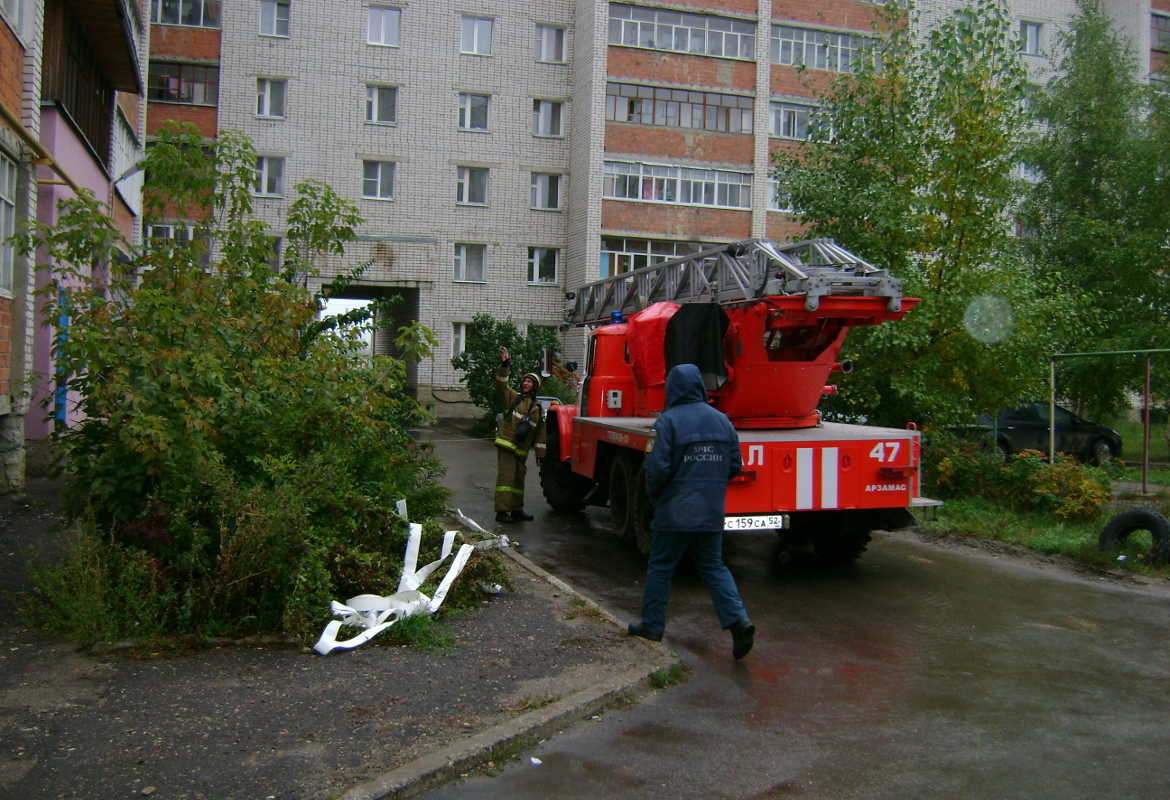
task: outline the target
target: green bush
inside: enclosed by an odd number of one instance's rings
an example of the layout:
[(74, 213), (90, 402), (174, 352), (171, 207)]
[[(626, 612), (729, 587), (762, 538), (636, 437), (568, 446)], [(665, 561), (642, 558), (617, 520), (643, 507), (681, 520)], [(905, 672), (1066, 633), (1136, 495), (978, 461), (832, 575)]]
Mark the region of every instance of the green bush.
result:
[(1062, 520), (1093, 520), (1100, 516), (1111, 498), (1111, 483), (1105, 470), (1080, 464), (1063, 455), (1058, 456), (1055, 464), (1049, 464), (1047, 457), (1036, 451), (1027, 451), (1013, 455), (1006, 460), (996, 451), (980, 443), (968, 442), (944, 433), (936, 433), (929, 436), (923, 453), (925, 490), (943, 498), (980, 497), (1000, 502), (1017, 511), (1032, 511), (1050, 514)]
[[(34, 602), (58, 620), (57, 630), (88, 639), (160, 633), (227, 635), (276, 632), (308, 639), (328, 617), (328, 601), (364, 592), (392, 593), (399, 574), (407, 527), (394, 513), (394, 502), (405, 497), (412, 520), (440, 514), (448, 492), (438, 484), (442, 465), (406, 432), (426, 415), (407, 390), (405, 360), (358, 357), (360, 331), (384, 305), (319, 322), (323, 301), (361, 274), (358, 267), (314, 294), (304, 287), (323, 259), (341, 257), (360, 220), (355, 209), (318, 181), (300, 184), (288, 211), (282, 266), (273, 265), (270, 230), (251, 216), (255, 153), (244, 136), (223, 131), (211, 153), (192, 128), (167, 128), (148, 150), (147, 222), (177, 214), (200, 221), (191, 242), (156, 242), (144, 250), (122, 240), (102, 206), (89, 195), (67, 202), (57, 227), (38, 227), (21, 242), (24, 250), (48, 252), (52, 273), (43, 302), (70, 315), (68, 335), (57, 338), (54, 353), (84, 420), (53, 435), (67, 480), (66, 511), (82, 528), (79, 547), (61, 566), (42, 572)], [(435, 339), (416, 323), (398, 331), (397, 346), (411, 359), (427, 355)], [(424, 555), (436, 556), (441, 537), (432, 529)], [(86, 614), (68, 611), (81, 595)]]

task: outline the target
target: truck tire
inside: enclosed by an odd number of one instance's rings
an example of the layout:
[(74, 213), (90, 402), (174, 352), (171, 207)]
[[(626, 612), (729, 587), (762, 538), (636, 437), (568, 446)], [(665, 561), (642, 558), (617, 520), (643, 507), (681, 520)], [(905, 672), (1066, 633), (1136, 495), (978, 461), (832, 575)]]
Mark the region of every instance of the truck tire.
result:
[(559, 434), (553, 417), (549, 422), (547, 430), (546, 456), (542, 461), (540, 467), (540, 481), (543, 495), (546, 501), (554, 510), (564, 512), (580, 512), (585, 506), (585, 497), (592, 487), (592, 481), (572, 471), (570, 462), (561, 460), (559, 456), (560, 451)]
[(632, 457), (623, 453), (616, 456), (609, 470), (609, 506), (615, 534), (622, 540), (630, 540), (634, 537), (635, 496), (634, 481), (639, 469)]
[(866, 549), (871, 539), (870, 531), (862, 530), (845, 530), (821, 533), (811, 536), (813, 549), (818, 561), (825, 565), (839, 565), (851, 563), (859, 557)]
[(1099, 537), (1099, 549), (1106, 551), (1120, 550), (1126, 538), (1135, 531), (1144, 530), (1149, 532), (1153, 541), (1148, 556), (1149, 564), (1165, 564), (1170, 562), (1170, 521), (1160, 513), (1151, 509), (1142, 509), (1138, 508), (1121, 512), (1109, 520)]

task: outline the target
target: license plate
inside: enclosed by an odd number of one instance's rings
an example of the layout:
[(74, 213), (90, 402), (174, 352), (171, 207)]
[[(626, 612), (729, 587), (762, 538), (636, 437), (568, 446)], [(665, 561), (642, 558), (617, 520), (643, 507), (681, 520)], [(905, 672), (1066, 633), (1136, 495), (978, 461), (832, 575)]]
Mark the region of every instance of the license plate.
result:
[(731, 516), (724, 516), (724, 531), (764, 530), (769, 529), (781, 529), (786, 527), (786, 515), (780, 514), (771, 515)]

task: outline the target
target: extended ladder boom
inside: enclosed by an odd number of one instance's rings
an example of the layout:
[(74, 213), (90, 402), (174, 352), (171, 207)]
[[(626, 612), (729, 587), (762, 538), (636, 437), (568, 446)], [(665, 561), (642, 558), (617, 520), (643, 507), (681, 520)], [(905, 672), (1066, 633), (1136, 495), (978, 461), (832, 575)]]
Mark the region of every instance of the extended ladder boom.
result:
[(823, 296), (861, 296), (886, 298), (889, 311), (901, 310), (901, 283), (886, 270), (879, 269), (826, 238), (786, 243), (776, 243), (759, 239), (749, 239), (715, 247), (587, 284), (570, 295), (565, 314), (567, 323), (590, 324), (608, 321), (613, 312), (635, 313), (658, 301), (681, 303), (707, 301), (727, 304), (774, 295), (804, 294), (806, 310), (816, 311)]

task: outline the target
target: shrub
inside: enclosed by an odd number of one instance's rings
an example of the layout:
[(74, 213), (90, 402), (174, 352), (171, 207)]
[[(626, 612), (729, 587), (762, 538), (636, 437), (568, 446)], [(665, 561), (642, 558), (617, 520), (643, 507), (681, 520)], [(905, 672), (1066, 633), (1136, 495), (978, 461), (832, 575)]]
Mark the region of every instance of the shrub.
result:
[[(80, 592), (99, 621), (64, 626), (89, 639), (148, 632), (218, 634), (276, 632), (307, 638), (326, 620), (329, 600), (363, 592), (393, 592), (407, 531), (394, 512), (395, 501), (405, 497), (413, 520), (442, 512), (447, 491), (437, 483), (443, 467), (406, 432), (426, 415), (406, 390), (405, 360), (357, 357), (361, 326), (369, 326), (386, 305), (318, 321), (323, 301), (361, 274), (359, 266), (314, 294), (305, 287), (324, 257), (340, 257), (360, 220), (354, 208), (319, 181), (300, 184), (288, 213), (283, 266), (271, 264), (272, 240), (267, 226), (251, 217), (255, 154), (245, 137), (224, 131), (210, 154), (193, 128), (163, 129), (147, 154), (147, 220), (179, 214), (199, 221), (193, 239), (138, 248), (121, 239), (104, 209), (89, 195), (67, 202), (57, 227), (38, 227), (21, 241), (25, 251), (45, 248), (53, 271), (43, 302), (70, 316), (69, 335), (55, 341), (56, 362), (77, 402), (83, 421), (54, 435), (67, 480), (66, 510), (83, 528), (79, 548), (59, 568), (42, 573), (37, 602), (62, 614)], [(398, 331), (396, 343), (407, 359), (426, 355), (435, 339), (416, 323)], [(436, 556), (440, 536), (431, 534), (426, 555)]]
[(1062, 520), (1093, 520), (1101, 514), (1112, 496), (1109, 476), (1101, 469), (1080, 464), (1060, 454), (1054, 464), (1049, 464), (1047, 457), (1036, 451), (1027, 451), (1011, 456), (1005, 461), (999, 453), (983, 444), (965, 441), (944, 433), (934, 433), (928, 438), (924, 453), (924, 482), (928, 491), (944, 498), (980, 497), (1001, 502), (1018, 511), (1030, 510), (1050, 514)]

